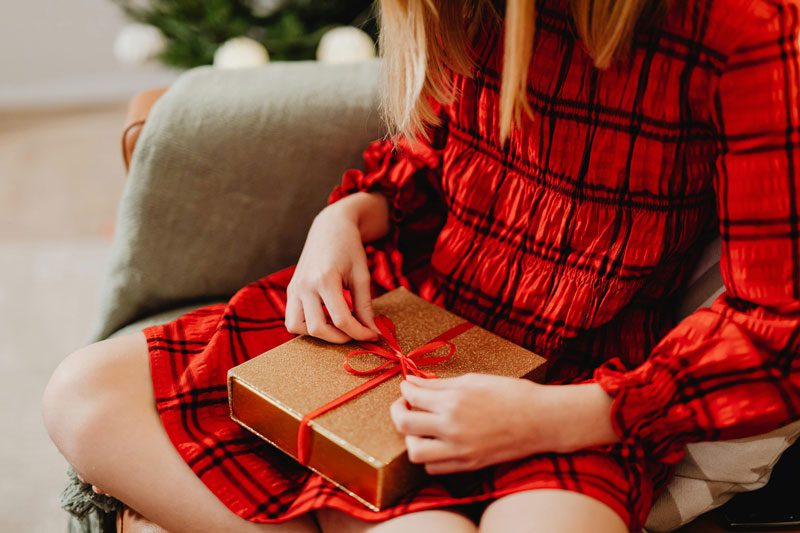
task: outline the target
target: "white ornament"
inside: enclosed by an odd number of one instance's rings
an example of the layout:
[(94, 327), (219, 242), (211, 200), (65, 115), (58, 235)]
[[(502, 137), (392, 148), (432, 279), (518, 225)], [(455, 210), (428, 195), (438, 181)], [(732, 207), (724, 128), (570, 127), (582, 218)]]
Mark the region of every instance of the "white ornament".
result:
[(121, 28), (113, 44), (113, 53), (119, 61), (129, 64), (142, 64), (152, 59), (165, 50), (167, 43), (166, 39), (159, 29), (151, 25), (136, 23), (131, 23)]
[(284, 0), (251, 0), (250, 4), (253, 15), (260, 17), (267, 17), (274, 14), (283, 7)]
[(269, 56), (267, 50), (262, 44), (255, 40), (247, 37), (238, 37), (230, 39), (221, 45), (215, 52), (213, 62), (214, 66), (223, 69), (233, 69), (253, 67), (265, 64), (269, 61)]
[(323, 34), (317, 49), (316, 56), (320, 62), (329, 63), (354, 63), (368, 60), (376, 56), (376, 48), (372, 39), (366, 32), (351, 26), (335, 27)]

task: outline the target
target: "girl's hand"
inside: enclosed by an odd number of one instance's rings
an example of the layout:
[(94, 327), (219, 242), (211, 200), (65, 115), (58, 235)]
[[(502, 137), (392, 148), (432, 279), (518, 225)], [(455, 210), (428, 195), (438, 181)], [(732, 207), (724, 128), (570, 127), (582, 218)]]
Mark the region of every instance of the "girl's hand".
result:
[(611, 425), (611, 399), (597, 384), (568, 385), (562, 386), (537, 384), (528, 380), (479, 374), (468, 374), (457, 378), (441, 379), (424, 379), (411, 376), (400, 384), (402, 397), (391, 406), (391, 415), (397, 429), (406, 436), (406, 444), (411, 462), (424, 464), (430, 474), (443, 474), (477, 469), (543, 452), (567, 452), (590, 446), (614, 442), (618, 439)]
[[(288, 287), (285, 324), (288, 331), (298, 334), (307, 334), (335, 343), (343, 343), (352, 339), (373, 341), (377, 336), (372, 307), (369, 272), (363, 241), (379, 238), (388, 231), (388, 205), (385, 197), (377, 193), (356, 193), (328, 206), (316, 216), (309, 231), (302, 253)], [(355, 317), (351, 311), (343, 295), (343, 288), (350, 289), (353, 301)], [(330, 324), (323, 310), (323, 303), (330, 316)]]

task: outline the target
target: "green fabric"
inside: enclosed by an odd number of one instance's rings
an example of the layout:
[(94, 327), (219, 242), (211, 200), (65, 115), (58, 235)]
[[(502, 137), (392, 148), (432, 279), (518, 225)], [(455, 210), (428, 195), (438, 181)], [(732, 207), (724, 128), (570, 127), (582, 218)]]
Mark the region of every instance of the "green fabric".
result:
[(74, 470), (70, 468), (67, 473), (69, 480), (61, 496), (62, 507), (72, 515), (69, 525), (69, 532), (89, 532), (103, 529), (103, 522), (108, 520), (108, 515), (113, 515), (121, 506), (121, 502), (109, 496), (100, 494), (94, 493), (90, 484), (84, 483), (78, 478)]
[[(109, 268), (92, 337), (97, 340), (138, 330), (143, 326), (166, 321), (207, 303), (225, 300), (244, 284), (296, 262), (311, 222), (345, 169), (362, 166), (361, 153), (368, 143), (384, 134), (377, 108), (378, 61), (351, 65), (322, 65), (314, 62), (274, 63), (261, 68), (234, 71), (200, 68), (185, 73), (155, 105), (140, 136), (119, 210)], [(70, 479), (62, 497), (62, 507), (71, 513), (69, 533), (111, 533), (115, 528), (113, 517), (118, 502), (112, 498), (99, 497), (70, 471)]]
[(340, 66), (300, 63), (275, 63), (262, 68), (227, 71), (202, 68), (188, 72), (159, 100), (145, 125), (134, 158), (118, 216), (110, 270), (101, 302), (101, 311), (93, 336), (101, 340), (123, 325), (152, 312), (203, 299), (228, 296), (247, 283), (296, 261), (312, 218), (325, 204), (327, 195), (347, 168), (360, 167), (363, 147), (383, 134), (377, 107), (377, 62)]

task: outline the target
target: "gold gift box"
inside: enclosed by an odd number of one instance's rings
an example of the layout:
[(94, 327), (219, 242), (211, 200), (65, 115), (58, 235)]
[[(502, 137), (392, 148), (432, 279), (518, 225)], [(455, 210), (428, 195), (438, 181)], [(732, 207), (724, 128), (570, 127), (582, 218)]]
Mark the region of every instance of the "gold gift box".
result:
[[(307, 336), (299, 336), (228, 371), (229, 414), (233, 420), (296, 459), (298, 458), (297, 437), (301, 419), (309, 412), (347, 393), (370, 378), (347, 373), (342, 365), (347, 353), (360, 347), (354, 342), (342, 345), (333, 344)], [(389, 407), (399, 396), (399, 384), (402, 377), (398, 375), (310, 422), (310, 450), (307, 466), (335, 484), (373, 510), (385, 508), (422, 483), (427, 475), (421, 466), (410, 463), (402, 434), (397, 432), (390, 418)], [(450, 341), (457, 347), (453, 358), (422, 369), (439, 377), (452, 377), (471, 372), (526, 378), (540, 382), (544, 377), (545, 360), (541, 357), (475, 325)], [(376, 314), (383, 314), (394, 320), (398, 342), (405, 352), (423, 344), (465, 320), (403, 289), (396, 289), (375, 299), (373, 303)], [(350, 361), (353, 367), (368, 368), (387, 362), (381, 357), (362, 354)], [(446, 348), (442, 348), (431, 356), (446, 354)]]

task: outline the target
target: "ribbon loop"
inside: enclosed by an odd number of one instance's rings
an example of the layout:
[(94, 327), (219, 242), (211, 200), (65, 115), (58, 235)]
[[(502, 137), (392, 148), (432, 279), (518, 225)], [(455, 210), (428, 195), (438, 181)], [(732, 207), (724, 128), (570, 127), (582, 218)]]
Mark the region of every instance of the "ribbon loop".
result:
[[(306, 414), (300, 422), (297, 437), (297, 454), (300, 464), (307, 464), (310, 452), (310, 422), (315, 418), (343, 404), (386, 381), (399, 373), (405, 379), (410, 375), (426, 378), (436, 378), (435, 374), (424, 371), (419, 367), (435, 365), (448, 360), (455, 354), (456, 348), (450, 340), (474, 326), (467, 322), (462, 322), (422, 345), (404, 353), (396, 336), (396, 326), (390, 318), (384, 315), (379, 315), (374, 318), (379, 331), (379, 338), (386, 346), (371, 342), (359, 342), (360, 348), (347, 353), (343, 362), (343, 367), (348, 373), (359, 376), (376, 376), (361, 385), (330, 402)], [(354, 356), (370, 354), (387, 360), (371, 368), (363, 370), (352, 367), (350, 361)], [(445, 355), (428, 357), (424, 357), (446, 346), (450, 348)]]
[[(346, 355), (343, 367), (349, 373), (360, 376), (376, 374), (393, 365), (398, 365), (405, 379), (409, 374), (423, 377), (435, 377), (434, 374), (422, 371), (419, 367), (441, 363), (451, 358), (455, 352), (455, 346), (452, 342), (435, 339), (413, 349), (407, 353), (403, 352), (396, 337), (396, 326), (390, 318), (384, 315), (375, 316), (375, 322), (380, 332), (379, 338), (389, 349), (373, 342), (360, 342), (361, 349), (353, 350)], [(362, 370), (354, 368), (350, 363), (351, 358), (365, 354), (371, 354), (388, 360), (370, 369)], [(427, 358), (421, 357), (437, 350), (447, 345), (450, 349), (447, 354), (441, 357)]]

